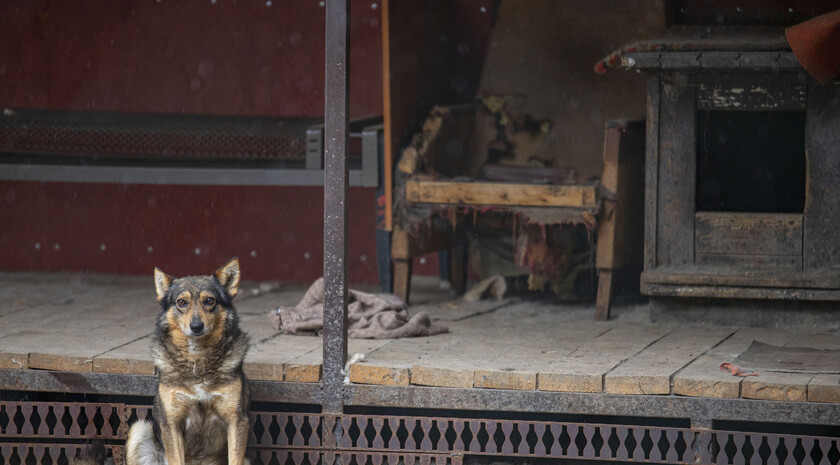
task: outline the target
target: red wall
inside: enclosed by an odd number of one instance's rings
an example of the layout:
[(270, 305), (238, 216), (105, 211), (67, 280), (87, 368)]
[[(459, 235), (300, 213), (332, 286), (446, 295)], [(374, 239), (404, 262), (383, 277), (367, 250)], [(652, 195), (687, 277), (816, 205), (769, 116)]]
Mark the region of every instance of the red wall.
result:
[[(111, 3), (97, 0), (4, 0), (0, 20), (0, 107), (17, 107), (114, 111), (284, 116), (323, 116), (324, 103), (324, 9), (318, 0), (129, 0)], [(0, 181), (0, 270), (53, 271), (83, 271), (148, 275), (155, 265), (174, 275), (206, 273), (236, 254), (241, 259), (245, 279), (308, 282), (323, 274), (323, 193), (321, 187), (227, 187), (49, 183)], [(381, 11), (376, 1), (351, 0), (350, 115), (355, 118), (382, 114)], [(467, 96), (474, 90), (489, 33), (491, 0), (458, 0), (453, 2), (454, 35), (463, 56), (455, 72), (465, 75)], [(374, 234), (374, 194), (371, 188), (351, 188), (349, 196), (349, 280), (354, 283), (377, 281)], [(436, 260), (414, 264), (417, 274), (437, 274)]]
[[(155, 265), (174, 275), (208, 273), (233, 256), (240, 257), (245, 279), (309, 282), (321, 275), (323, 259), (323, 195), (321, 187), (228, 187), (2, 182), (0, 188), (3, 222), (0, 232), (0, 262), (5, 270), (77, 271), (135, 274), (150, 274)], [(349, 197), (350, 222), (348, 268), (351, 282), (376, 282), (375, 247), (372, 239), (374, 223), (374, 197), (371, 189), (352, 188)]]
[[(0, 52), (0, 101), (4, 106), (64, 108), (117, 111), (288, 116), (322, 116), (324, 104), (324, 9), (317, 0), (204, 0), (200, 1), (148, 0), (105, 2), (98, 0), (4, 0)], [(353, 1), (351, 7), (351, 115), (356, 116), (380, 115), (382, 111), (381, 35), (380, 10), (371, 8), (371, 1)]]

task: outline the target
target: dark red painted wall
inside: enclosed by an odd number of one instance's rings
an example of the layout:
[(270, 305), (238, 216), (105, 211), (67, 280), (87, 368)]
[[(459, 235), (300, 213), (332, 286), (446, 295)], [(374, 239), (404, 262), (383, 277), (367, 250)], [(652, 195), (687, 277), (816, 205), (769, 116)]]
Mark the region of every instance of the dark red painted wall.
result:
[[(111, 3), (97, 0), (4, 0), (0, 17), (0, 107), (18, 107), (112, 111), (285, 116), (322, 116), (324, 106), (324, 9), (318, 0), (129, 0)], [(241, 257), (245, 279), (309, 282), (323, 273), (323, 195), (321, 187), (249, 187), (171, 186), (18, 182), (0, 181), (0, 270), (77, 271), (149, 275), (155, 265), (174, 275), (210, 272), (233, 255)], [(350, 117), (382, 114), (381, 11), (377, 2), (351, 0)], [(490, 29), (490, 0), (454, 0), (453, 5), (453, 37), (462, 56), (454, 73), (461, 75), (463, 96), (474, 92)], [(373, 188), (351, 188), (349, 196), (349, 278), (352, 283), (376, 282)], [(415, 263), (417, 274), (437, 274), (437, 264), (432, 256), (426, 263)]]
[[(317, 0), (205, 0), (201, 1), (145, 0), (106, 2), (96, 0), (4, 0), (0, 52), (0, 101), (4, 106), (39, 107), (118, 111), (289, 116), (323, 116), (324, 74), (324, 9)], [(379, 115), (382, 111), (381, 35), (380, 12), (370, 1), (354, 1), (351, 6), (351, 115), (356, 116)]]
[[(320, 276), (323, 262), (323, 196), (321, 187), (228, 187), (2, 182), (0, 188), (3, 222), (0, 232), (0, 269), (9, 270), (80, 271), (133, 274), (150, 274), (155, 265), (174, 275), (210, 272), (234, 255), (240, 257), (246, 279), (308, 282)], [(348, 266), (351, 282), (376, 282), (374, 243), (371, 238), (374, 225), (374, 197), (371, 189), (352, 188), (349, 195), (350, 225)]]

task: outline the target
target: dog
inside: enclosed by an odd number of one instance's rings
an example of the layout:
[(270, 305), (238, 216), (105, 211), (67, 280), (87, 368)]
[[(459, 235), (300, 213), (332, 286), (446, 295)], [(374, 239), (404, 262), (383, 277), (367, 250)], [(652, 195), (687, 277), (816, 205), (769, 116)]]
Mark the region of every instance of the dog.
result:
[(241, 330), (232, 300), (237, 295), (240, 281), (239, 259), (233, 258), (211, 275), (174, 278), (155, 267), (154, 277), (157, 300), (163, 308), (157, 319), (156, 331), (151, 346), (152, 357), (158, 372), (158, 388), (153, 407), (154, 423), (145, 419), (130, 426), (125, 449), (126, 465), (241, 465), (249, 463), (244, 455), (248, 436), (250, 397), (248, 382), (243, 372), (243, 362), (249, 346), (248, 335)]

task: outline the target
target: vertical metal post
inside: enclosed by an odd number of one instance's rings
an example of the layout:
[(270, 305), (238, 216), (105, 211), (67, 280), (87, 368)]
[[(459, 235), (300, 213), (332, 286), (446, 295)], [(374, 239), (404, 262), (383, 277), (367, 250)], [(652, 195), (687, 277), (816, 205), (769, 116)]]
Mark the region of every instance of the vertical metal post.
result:
[(323, 350), (323, 395), (322, 406), (325, 413), (343, 413), (343, 392), (344, 366), (347, 356), (347, 214), (348, 172), (346, 160), (349, 131), (348, 119), (349, 33), (349, 0), (327, 0), (326, 7), (325, 112), (324, 155), (325, 168), (324, 191), (324, 284), (325, 288)]

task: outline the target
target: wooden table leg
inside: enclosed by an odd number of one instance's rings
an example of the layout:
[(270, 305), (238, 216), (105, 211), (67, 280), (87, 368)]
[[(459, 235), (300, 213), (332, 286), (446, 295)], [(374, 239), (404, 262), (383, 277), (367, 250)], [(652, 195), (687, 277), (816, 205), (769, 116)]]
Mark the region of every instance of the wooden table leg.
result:
[(409, 258), (410, 259), (394, 259), (393, 276), (393, 281), (394, 295), (402, 299), (405, 303), (409, 302), (410, 287), (413, 259)]
[(614, 295), (614, 291), (615, 287), (613, 277), (613, 270), (603, 269), (599, 270), (595, 317), (596, 320), (608, 320), (610, 316), (611, 307)]

